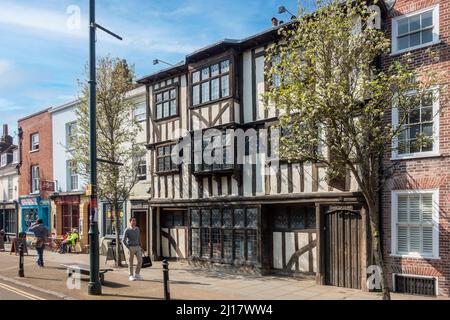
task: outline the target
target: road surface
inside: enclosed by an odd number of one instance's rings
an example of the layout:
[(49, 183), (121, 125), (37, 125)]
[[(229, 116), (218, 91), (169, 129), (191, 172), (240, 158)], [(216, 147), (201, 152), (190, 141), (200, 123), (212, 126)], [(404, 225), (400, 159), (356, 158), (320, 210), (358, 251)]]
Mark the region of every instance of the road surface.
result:
[(0, 301), (15, 300), (62, 300), (55, 296), (44, 293), (28, 288), (20, 286), (4, 281), (0, 281)]

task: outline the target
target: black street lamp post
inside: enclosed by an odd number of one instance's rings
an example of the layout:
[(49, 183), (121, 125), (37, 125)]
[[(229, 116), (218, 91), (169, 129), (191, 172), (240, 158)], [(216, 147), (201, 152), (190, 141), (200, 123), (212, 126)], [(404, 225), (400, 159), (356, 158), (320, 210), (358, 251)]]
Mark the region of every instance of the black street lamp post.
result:
[(95, 0), (90, 0), (89, 13), (90, 18), (89, 31), (89, 38), (90, 46), (89, 57), (90, 55), (89, 64), (90, 68), (89, 91), (90, 141), (90, 219), (89, 238), (90, 244), (89, 248), (90, 262), (90, 280), (88, 286), (88, 295), (101, 295), (102, 291), (99, 273), (99, 241), (98, 218), (97, 211), (98, 207), (97, 194), (97, 150), (96, 127), (96, 44), (96, 30), (97, 28), (111, 35), (122, 41), (122, 38), (101, 26), (96, 23), (95, 14)]

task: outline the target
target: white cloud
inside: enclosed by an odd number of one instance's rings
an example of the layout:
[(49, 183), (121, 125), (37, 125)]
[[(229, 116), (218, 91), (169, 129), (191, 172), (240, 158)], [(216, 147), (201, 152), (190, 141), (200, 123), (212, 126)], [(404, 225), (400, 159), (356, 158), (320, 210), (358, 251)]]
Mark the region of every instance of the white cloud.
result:
[(2, 98), (0, 98), (0, 112), (7, 112), (21, 110), (23, 109), (23, 107), (15, 105), (14, 103), (6, 99)]

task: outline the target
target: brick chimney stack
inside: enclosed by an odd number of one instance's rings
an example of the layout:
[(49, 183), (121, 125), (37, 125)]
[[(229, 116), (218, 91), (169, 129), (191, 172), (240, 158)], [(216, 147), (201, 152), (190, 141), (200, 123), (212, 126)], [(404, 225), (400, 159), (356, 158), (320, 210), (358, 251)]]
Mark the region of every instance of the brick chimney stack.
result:
[(8, 126), (9, 125), (5, 124), (3, 126), (3, 137), (9, 136), (8, 135)]
[(13, 143), (13, 138), (9, 135), (8, 130), (8, 126), (9, 125), (5, 124), (3, 126), (3, 133), (1, 137), (0, 138), (0, 152), (4, 151), (5, 150), (10, 147)]

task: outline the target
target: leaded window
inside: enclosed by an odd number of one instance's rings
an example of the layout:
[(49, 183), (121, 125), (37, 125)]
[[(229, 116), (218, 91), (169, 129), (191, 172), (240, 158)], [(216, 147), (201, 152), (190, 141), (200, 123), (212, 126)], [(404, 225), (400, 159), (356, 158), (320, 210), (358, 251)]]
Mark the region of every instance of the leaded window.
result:
[(316, 213), (314, 207), (279, 207), (274, 211), (273, 220), (273, 225), (275, 230), (285, 231), (288, 230), (316, 230)]
[(157, 173), (161, 173), (173, 171), (178, 169), (178, 166), (174, 163), (172, 159), (173, 149), (174, 145), (167, 145), (169, 146), (158, 147), (157, 150), (157, 169)]
[[(195, 150), (194, 154), (195, 172), (219, 171), (232, 169), (234, 165), (233, 135), (224, 131), (221, 135), (209, 136), (204, 136), (203, 141), (202, 150)], [(211, 160), (206, 161), (207, 157), (211, 157)]]
[(156, 120), (159, 120), (172, 117), (178, 115), (177, 105), (178, 101), (177, 94), (177, 90), (176, 86), (171, 88), (167, 89), (156, 92), (154, 96), (156, 108)]
[(226, 263), (231, 263), (234, 261), (257, 263), (258, 259), (258, 210), (255, 208), (205, 208), (201, 209), (192, 209), (190, 213), (190, 228), (191, 256)]
[(192, 73), (192, 105), (194, 106), (228, 97), (230, 94), (230, 60), (225, 60), (202, 68)]

